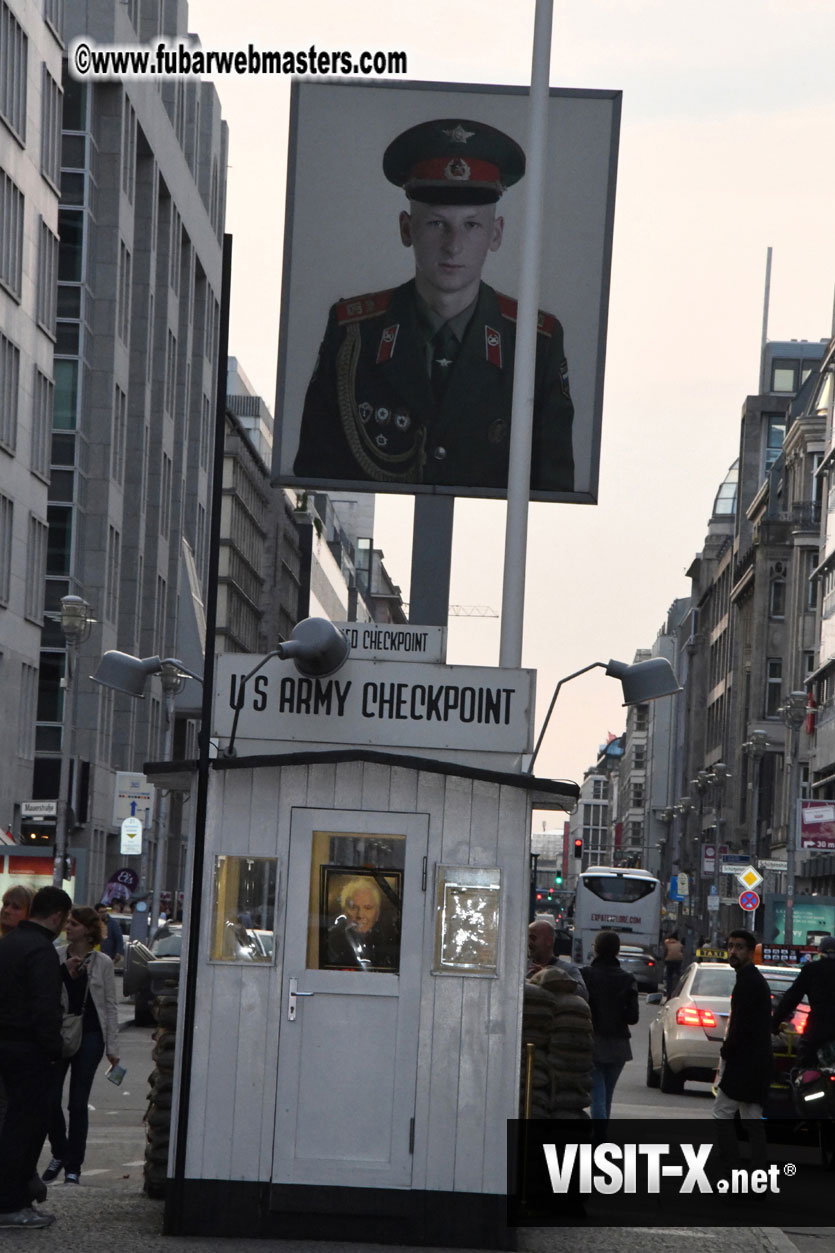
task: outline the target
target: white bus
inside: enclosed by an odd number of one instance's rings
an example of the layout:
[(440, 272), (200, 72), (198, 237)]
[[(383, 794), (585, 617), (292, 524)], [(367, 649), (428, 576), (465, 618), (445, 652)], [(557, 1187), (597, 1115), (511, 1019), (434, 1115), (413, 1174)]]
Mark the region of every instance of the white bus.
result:
[(591, 962), (593, 940), (600, 930), (613, 930), (619, 933), (622, 944), (636, 945), (655, 950), (658, 944), (661, 914), (661, 885), (659, 879), (645, 870), (620, 867), (599, 866), (589, 868), (579, 874), (575, 900), (572, 956), (576, 964), (585, 965)]

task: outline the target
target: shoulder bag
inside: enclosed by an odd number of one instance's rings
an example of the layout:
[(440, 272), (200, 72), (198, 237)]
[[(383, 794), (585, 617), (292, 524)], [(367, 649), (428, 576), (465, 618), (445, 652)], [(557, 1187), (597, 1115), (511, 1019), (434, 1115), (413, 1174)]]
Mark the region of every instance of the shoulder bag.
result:
[(61, 1029), (62, 1043), (62, 1058), (70, 1058), (76, 1054), (81, 1046), (83, 1031), (83, 1016), (89, 992), (89, 974), (80, 1013), (72, 1013), (68, 1011), (68, 998), (66, 994), (66, 990), (62, 987), (62, 999), (65, 1007), (63, 1013)]

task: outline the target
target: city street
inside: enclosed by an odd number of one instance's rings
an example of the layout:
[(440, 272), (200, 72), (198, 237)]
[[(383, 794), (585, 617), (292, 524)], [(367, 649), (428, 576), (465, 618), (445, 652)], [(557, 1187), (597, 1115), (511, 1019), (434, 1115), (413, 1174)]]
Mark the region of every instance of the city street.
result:
[[(26, 1247), (35, 1250), (54, 1249), (56, 1236), (79, 1245), (87, 1234), (99, 1244), (113, 1245), (127, 1253), (158, 1253), (159, 1248), (206, 1253), (210, 1250), (275, 1250), (279, 1253), (386, 1253), (387, 1246), (302, 1242), (240, 1241), (219, 1238), (161, 1237), (163, 1204), (142, 1194), (142, 1168), (145, 1136), (143, 1123), (148, 1077), (151, 1070), (152, 1028), (134, 1027), (132, 1004), (120, 1003), (122, 1062), (128, 1070), (121, 1088), (106, 1082), (102, 1065), (92, 1089), (88, 1150), (80, 1188), (66, 1188), (61, 1180), (51, 1186), (46, 1209), (57, 1214), (56, 1227), (26, 1233)], [(699, 1253), (788, 1253), (831, 1253), (835, 1248), (835, 1229), (790, 1228), (782, 1232), (775, 1228), (751, 1229), (709, 1227), (672, 1229), (574, 1228), (520, 1229), (518, 1248), (526, 1253), (685, 1253), (698, 1245)], [(624, 1068), (616, 1093), (612, 1116), (672, 1119), (710, 1117), (711, 1091), (706, 1084), (688, 1084), (683, 1095), (669, 1096), (645, 1087), (644, 1072), (648, 1024), (658, 1009), (641, 997), (641, 1020), (633, 1030), (634, 1060)], [(22, 1240), (18, 1233), (0, 1231), (0, 1248), (19, 1249)], [(46, 1149), (40, 1166), (43, 1170), (49, 1155)]]

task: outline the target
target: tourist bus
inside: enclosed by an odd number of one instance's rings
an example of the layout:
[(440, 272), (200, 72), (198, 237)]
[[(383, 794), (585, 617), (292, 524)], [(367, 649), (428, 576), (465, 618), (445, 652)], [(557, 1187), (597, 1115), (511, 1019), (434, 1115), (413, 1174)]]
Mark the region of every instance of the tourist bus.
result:
[(656, 951), (659, 940), (661, 913), (661, 884), (657, 877), (645, 870), (622, 867), (598, 866), (589, 868), (579, 874), (576, 890), (572, 958), (577, 965), (586, 965), (593, 959), (592, 947), (594, 938), (600, 930), (613, 930), (619, 933), (622, 944), (635, 945)]

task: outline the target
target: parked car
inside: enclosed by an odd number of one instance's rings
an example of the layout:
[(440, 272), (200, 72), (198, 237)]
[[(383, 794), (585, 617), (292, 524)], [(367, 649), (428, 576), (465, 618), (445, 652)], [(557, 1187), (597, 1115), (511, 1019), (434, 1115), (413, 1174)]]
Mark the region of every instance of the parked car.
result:
[(635, 976), (639, 991), (653, 992), (657, 991), (663, 968), (663, 965), (651, 951), (639, 946), (621, 945), (618, 956), (622, 968)]
[[(664, 1093), (680, 1093), (688, 1080), (711, 1082), (718, 1066), (720, 1049), (725, 1033), (736, 972), (726, 963), (693, 963), (686, 969), (673, 993), (650, 1025), (646, 1075), (647, 1087), (660, 1087)], [(769, 985), (773, 999), (781, 997), (799, 973), (799, 967), (759, 966)]]
[(154, 1020), (150, 1007), (155, 997), (164, 989), (166, 982), (177, 982), (179, 978), (183, 928), (181, 924), (166, 924), (156, 930), (148, 946), (139, 940), (129, 941), (125, 943), (123, 986), (125, 996), (135, 996), (134, 1022), (138, 1025), (152, 1025)]

